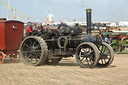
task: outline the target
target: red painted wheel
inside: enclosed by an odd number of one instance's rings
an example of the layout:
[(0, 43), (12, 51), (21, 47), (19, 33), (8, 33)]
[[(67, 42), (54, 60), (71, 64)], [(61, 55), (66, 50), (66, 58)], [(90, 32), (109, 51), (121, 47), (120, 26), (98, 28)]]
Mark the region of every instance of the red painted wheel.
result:
[(0, 63), (1, 65), (4, 61), (5, 56), (3, 52), (0, 51)]

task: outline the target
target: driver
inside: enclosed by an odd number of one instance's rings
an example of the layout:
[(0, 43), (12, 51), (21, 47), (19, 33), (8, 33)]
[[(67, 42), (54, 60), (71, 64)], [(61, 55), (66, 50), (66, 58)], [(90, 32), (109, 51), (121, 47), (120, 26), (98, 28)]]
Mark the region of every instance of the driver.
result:
[(29, 23), (27, 28), (26, 31), (26, 36), (30, 36), (32, 31), (33, 30), (32, 25), (33, 24)]
[(42, 23), (40, 23), (37, 29), (39, 32), (44, 30), (43, 29)]

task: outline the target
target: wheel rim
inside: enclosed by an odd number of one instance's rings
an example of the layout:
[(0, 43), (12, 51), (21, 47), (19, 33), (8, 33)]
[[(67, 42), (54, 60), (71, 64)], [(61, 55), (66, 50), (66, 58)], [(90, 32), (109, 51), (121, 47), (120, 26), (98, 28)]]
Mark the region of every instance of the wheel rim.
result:
[(103, 43), (98, 47), (100, 51), (100, 58), (97, 65), (103, 67), (105, 67), (111, 64), (114, 58), (113, 51), (114, 50), (110, 47), (112, 46), (110, 46), (106, 43)]
[(87, 44), (82, 44), (84, 45), (81, 45), (78, 49), (76, 53), (76, 59), (78, 63), (78, 65), (79, 63), (81, 67), (92, 67), (97, 63), (97, 59), (96, 61), (97, 57), (96, 53), (94, 49), (95, 48), (91, 48), (93, 47)]
[(4, 56), (2, 52), (0, 52), (0, 63), (1, 65), (4, 61)]
[(28, 39), (23, 43), (22, 48), (22, 53), (21, 51), (23, 58), (24, 56), (24, 60), (29, 63), (33, 64), (37, 63), (40, 59), (41, 55), (42, 57), (41, 53), (41, 49), (42, 49), (39, 42), (35, 39), (34, 38), (30, 38)]

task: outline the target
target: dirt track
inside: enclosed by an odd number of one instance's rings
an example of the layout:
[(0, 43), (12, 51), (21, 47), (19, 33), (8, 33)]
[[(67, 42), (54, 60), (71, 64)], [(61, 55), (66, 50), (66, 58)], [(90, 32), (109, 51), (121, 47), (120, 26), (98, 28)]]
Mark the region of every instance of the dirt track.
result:
[(11, 60), (7, 60), (6, 59), (5, 64), (0, 65), (0, 85), (128, 85), (128, 58), (127, 54), (115, 54), (115, 58), (114, 61), (109, 67), (105, 68), (92, 68), (94, 69), (86, 68), (82, 68), (78, 65), (77, 64), (75, 60), (75, 56), (74, 58), (67, 58), (62, 60), (58, 65), (54, 66), (44, 65), (36, 67), (31, 66), (27, 66), (22, 63), (23, 62), (15, 63), (9, 61)]

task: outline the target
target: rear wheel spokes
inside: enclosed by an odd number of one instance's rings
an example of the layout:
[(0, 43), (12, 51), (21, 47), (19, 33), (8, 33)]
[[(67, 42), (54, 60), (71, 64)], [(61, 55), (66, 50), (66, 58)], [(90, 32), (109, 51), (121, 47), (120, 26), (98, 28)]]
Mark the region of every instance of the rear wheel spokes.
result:
[(41, 54), (37, 52), (34, 54), (38, 56), (38, 57), (42, 55)]
[(25, 60), (29, 61), (30, 57), (33, 55), (31, 54), (25, 54)]
[(24, 44), (24, 48), (22, 52), (25, 56), (25, 59), (31, 63), (35, 63), (40, 59), (41, 55), (41, 48), (39, 43), (37, 43), (39, 42), (35, 40), (35, 41), (32, 39), (27, 40)]
[(35, 48), (35, 50), (38, 49), (40, 49), (40, 45), (37, 45)]
[(33, 40), (29, 39), (30, 47), (31, 47), (33, 42), (31, 41)]
[(35, 63), (40, 59), (38, 55), (36, 54), (31, 54), (27, 56), (26, 59), (28, 61), (32, 63)]
[(30, 51), (30, 46), (25, 43), (24, 45), (28, 51), (29, 49)]
[(31, 53), (31, 51), (23, 51), (22, 53), (26, 54), (27, 53)]
[(40, 37), (36, 36), (29, 36), (25, 38), (22, 42), (20, 48), (20, 55), (22, 59), (23, 62), (28, 65), (34, 65), (35, 66), (42, 65), (42, 63), (44, 63), (47, 58), (48, 54), (48, 48), (46, 43), (44, 39)]

